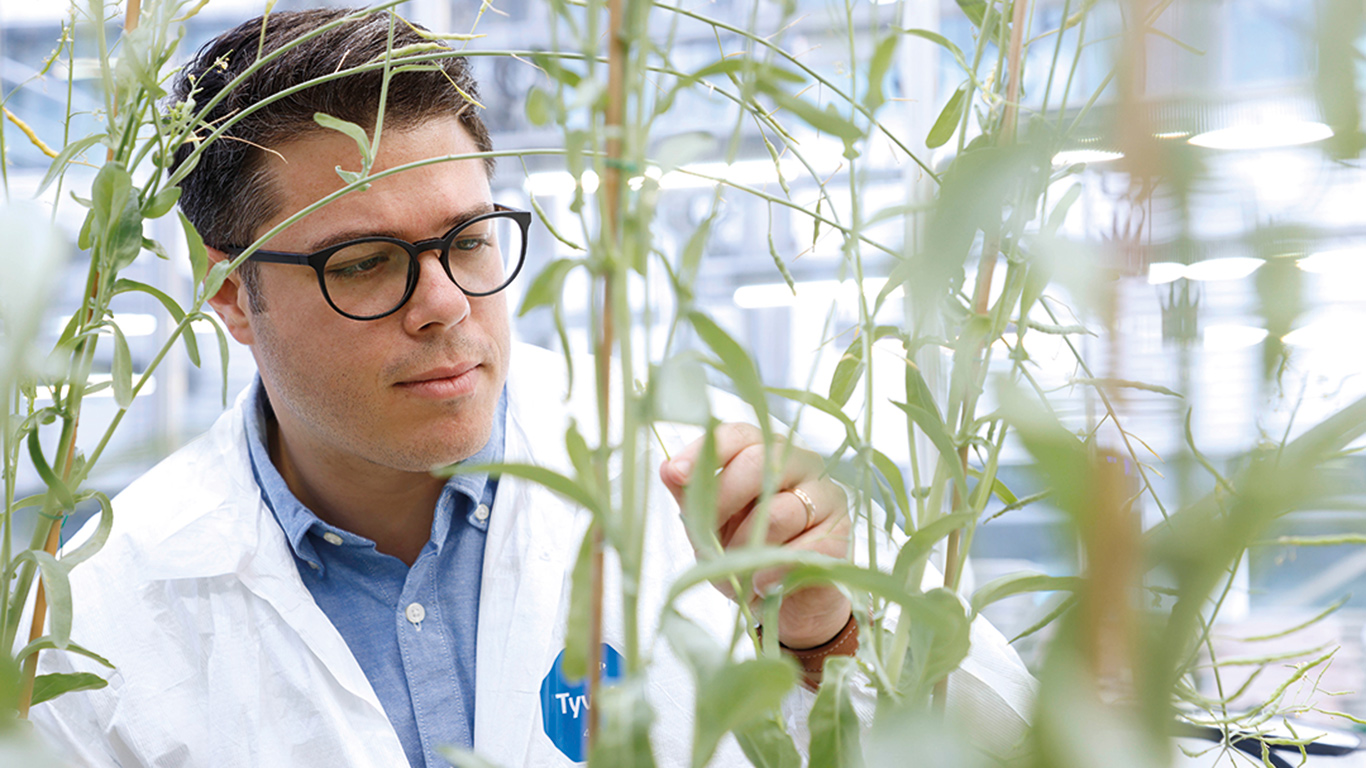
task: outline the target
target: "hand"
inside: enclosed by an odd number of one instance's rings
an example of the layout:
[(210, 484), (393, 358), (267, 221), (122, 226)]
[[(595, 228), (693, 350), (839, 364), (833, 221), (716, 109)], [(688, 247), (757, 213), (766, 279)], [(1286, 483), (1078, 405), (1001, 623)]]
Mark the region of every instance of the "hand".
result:
[[(850, 526), (846, 493), (823, 473), (823, 462), (816, 453), (791, 447), (782, 471), (778, 492), (771, 498), (766, 543), (843, 558), (847, 557)], [(752, 425), (731, 423), (718, 426), (714, 437), (719, 470), (717, 477), (717, 537), (725, 549), (744, 547), (755, 533), (755, 510), (762, 488), (765, 459), (761, 431)], [(850, 600), (833, 585), (810, 585), (784, 597), (779, 616), (779, 640), (785, 646), (799, 650), (825, 644), (844, 628), (851, 614)], [(660, 477), (680, 505), (703, 442), (701, 437), (660, 466)], [(753, 575), (754, 594), (763, 596), (783, 579), (786, 569), (770, 569)], [(732, 599), (737, 599), (729, 582), (714, 585)], [(813, 504), (811, 510), (794, 490), (801, 490)], [(777, 441), (774, 449), (781, 455), (786, 446)]]

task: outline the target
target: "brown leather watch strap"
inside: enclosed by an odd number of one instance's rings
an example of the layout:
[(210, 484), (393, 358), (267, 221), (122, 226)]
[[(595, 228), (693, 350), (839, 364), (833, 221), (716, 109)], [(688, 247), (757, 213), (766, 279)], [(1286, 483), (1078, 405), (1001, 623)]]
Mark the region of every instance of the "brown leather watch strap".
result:
[(829, 656), (836, 655), (853, 656), (859, 647), (859, 639), (858, 624), (852, 612), (844, 628), (829, 641), (819, 646), (806, 649), (792, 649), (782, 644), (781, 649), (795, 658), (803, 670), (804, 681), (808, 688), (814, 690), (819, 687), (822, 678), (824, 659)]

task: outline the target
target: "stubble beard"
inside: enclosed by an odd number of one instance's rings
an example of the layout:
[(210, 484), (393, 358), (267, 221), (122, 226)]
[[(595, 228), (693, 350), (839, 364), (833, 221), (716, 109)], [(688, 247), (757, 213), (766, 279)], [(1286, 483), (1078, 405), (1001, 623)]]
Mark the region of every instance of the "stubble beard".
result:
[(473, 399), (447, 404), (446, 413), (457, 422), (436, 433), (424, 432), (406, 435), (394, 434), (391, 414), (385, 414), (382, 404), (361, 395), (369, 385), (381, 399), (391, 393), (382, 388), (411, 375), (454, 360), (476, 360), (487, 366), (498, 359), (492, 350), (463, 335), (438, 337), (404, 359), (387, 362), (375, 381), (367, 382), (356, 372), (333, 366), (322, 379), (318, 370), (310, 370), (295, 363), (270, 318), (264, 313), (255, 316), (253, 354), (272, 395), (272, 406), (277, 412), (283, 407), (310, 433), (305, 439), (324, 443), (330, 449), (385, 468), (422, 474), (467, 459), (488, 442), (501, 388), (485, 376), (481, 382), (486, 387)]

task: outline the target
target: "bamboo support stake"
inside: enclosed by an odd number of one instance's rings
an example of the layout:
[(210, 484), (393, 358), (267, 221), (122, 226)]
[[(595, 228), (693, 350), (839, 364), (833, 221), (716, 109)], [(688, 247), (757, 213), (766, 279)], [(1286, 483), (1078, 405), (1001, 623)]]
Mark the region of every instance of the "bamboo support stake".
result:
[[(20, 696), (17, 706), (18, 717), (26, 719), (30, 709), (39, 653), (35, 651), (25, 659), (22, 672)], [(46, 621), (47, 605), (44, 585), (40, 577), (37, 585), (29, 635), (30, 643), (42, 636)], [(68, 442), (65, 446), (65, 460), (62, 470), (63, 483), (70, 480), (76, 451), (76, 442), (80, 415), (75, 413)], [(44, 544), (44, 552), (55, 556), (60, 545), (62, 526), (58, 520), (50, 520), (48, 531)], [(125, 32), (130, 32), (137, 28), (140, 14), (140, 0), (128, 0), (124, 26)], [(98, 292), (99, 276), (98, 269), (90, 286), (92, 300)], [(88, 309), (87, 322), (94, 320), (94, 306)], [(107, 159), (113, 160), (113, 148), (107, 152)]]
[[(608, 98), (605, 110), (606, 154), (602, 191), (605, 202), (605, 216), (602, 223), (605, 232), (617, 246), (614, 250), (620, 257), (620, 185), (621, 135), (624, 123), (626, 39), (624, 33), (623, 0), (609, 0)], [(604, 543), (602, 529), (600, 525), (595, 529), (591, 571), (591, 596), (589, 674), (589, 700), (588, 727), (590, 754), (600, 728), (598, 697), (601, 685), (602, 651), (603, 558)], [(609, 412), (612, 349), (614, 344), (614, 272), (609, 268), (603, 278), (601, 326), (596, 352), (599, 406), (604, 410), (599, 419), (610, 419)]]
[[(1024, 27), (1029, 3), (1024, 0), (1014, 2), (1007, 62), (1007, 93), (998, 145), (1008, 146), (1014, 142), (1018, 112)], [(987, 238), (979, 265), (974, 293), (973, 312), (977, 315), (985, 315), (989, 308), (991, 283), (999, 251), (1000, 239), (999, 235)], [(957, 528), (949, 534), (946, 545), (944, 579), (945, 588), (957, 591), (959, 563), (963, 556), (961, 552), (962, 530)], [(936, 684), (933, 695), (933, 705), (936, 711), (943, 712), (947, 697), (947, 676)], [(964, 446), (959, 448), (958, 459), (966, 477), (968, 468), (968, 448)], [(960, 511), (966, 503), (955, 486), (953, 497), (953, 508)], [(967, 409), (969, 400), (964, 396), (962, 408)], [(963, 423), (968, 423), (970, 414), (964, 412)], [(989, 340), (984, 343), (989, 352)], [(981, 369), (986, 367), (983, 361)]]

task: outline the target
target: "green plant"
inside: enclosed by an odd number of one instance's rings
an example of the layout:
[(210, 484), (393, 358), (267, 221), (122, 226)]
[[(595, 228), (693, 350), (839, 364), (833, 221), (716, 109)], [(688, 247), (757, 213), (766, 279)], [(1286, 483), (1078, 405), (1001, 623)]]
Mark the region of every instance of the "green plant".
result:
[[(1055, 197), (1056, 183), (1085, 169), (1051, 160), (1097, 126), (1092, 110), (1112, 93), (1101, 143), (1122, 152), (1136, 191), (1127, 203), (1140, 210), (1158, 187), (1184, 201), (1199, 160), (1155, 136), (1144, 105), (1143, 55), (1170, 3), (1063, 2), (1056, 28), (1037, 30), (1040, 3), (959, 0), (975, 31), (969, 51), (931, 30), (907, 29), (848, 3), (834, 9), (848, 38), (847, 83), (828, 79), (782, 45), (794, 6), (759, 31), (759, 3), (744, 27), (658, 2), (551, 2), (557, 51), (534, 55), (547, 80), (527, 101), (532, 121), (556, 123), (564, 132), (584, 246), (555, 235), (583, 256), (553, 263), (529, 290), (522, 312), (549, 305), (562, 325), (559, 293), (568, 272), (582, 268), (593, 278), (600, 426), (593, 449), (575, 432), (566, 437), (578, 474), (549, 482), (594, 510), (595, 523), (576, 570), (570, 646), (577, 670), (594, 669), (601, 548), (611, 547), (628, 575), (639, 572), (651, 421), (697, 418), (697, 403), (679, 401), (671, 380), (702, 381), (699, 365), (713, 368), (768, 428), (774, 397), (823, 412), (841, 423), (847, 436), (828, 466), (852, 488), (868, 547), (865, 568), (755, 545), (722, 553), (710, 533), (707, 502), (684, 505), (702, 560), (670, 593), (709, 579), (744, 585), (758, 569), (788, 565), (787, 590), (828, 578), (855, 594), (864, 638), (857, 664), (880, 696), (867, 750), (872, 755), (894, 724), (936, 719), (945, 695), (945, 675), (965, 659), (968, 621), (996, 600), (1033, 591), (1071, 595), (1027, 633), (1054, 632), (1042, 665), (1041, 716), (1016, 757), (1040, 765), (1087, 764), (1096, 732), (1122, 737), (1137, 764), (1165, 764), (1180, 705), (1206, 712), (1186, 717), (1234, 733), (1298, 710), (1278, 692), (1251, 713), (1228, 710), (1233, 694), (1201, 694), (1196, 676), (1222, 668), (1210, 641), (1211, 625), (1246, 553), (1277, 519), (1334, 497), (1332, 477), (1343, 450), (1366, 430), (1360, 401), (1275, 449), (1252, 448), (1237, 475), (1225, 477), (1187, 435), (1189, 453), (1214, 477), (1215, 492), (1175, 502), (1159, 493), (1147, 446), (1121, 419), (1125, 395), (1139, 390), (1179, 398), (1171, 389), (1094, 371), (1075, 340), (1094, 331), (1066, 317), (1054, 291), (1065, 290), (1112, 339), (1119, 333), (1100, 249), (1058, 235), (1082, 188)], [(739, 192), (811, 218), (814, 246), (824, 229), (844, 244), (835, 276), (861, 287), (873, 268), (890, 275), (879, 291), (859, 290), (857, 328), (826, 327), (822, 343), (854, 330), (829, 383), (800, 389), (766, 389), (748, 352), (693, 303), (710, 229), (724, 195)], [(772, 594), (757, 617), (743, 600), (730, 651), (691, 657), (699, 684), (694, 764), (704, 764), (721, 732), (733, 731), (755, 764), (788, 765), (797, 757), (774, 708), (795, 682), (761, 666), (780, 658), (775, 642), (752, 631), (777, 616)], [(738, 106), (723, 161), (736, 160), (743, 125), (752, 123), (774, 161), (781, 194), (717, 179), (712, 212), (679, 253), (665, 253), (651, 238), (663, 173), (686, 173), (700, 147), (687, 136), (656, 139), (681, 90), (703, 87)], [(1010, 575), (980, 587), (964, 611), (950, 593), (961, 591), (963, 558), (994, 497), (1009, 511), (1047, 499), (1063, 513), (1088, 565), (1079, 576)], [(907, 148), (921, 143), (885, 120), (887, 75), (898, 48), (930, 44), (945, 50), (963, 76), (922, 143), (933, 149), (957, 140), (951, 163), (939, 170)], [(1065, 429), (1032, 371), (1028, 339), (1061, 336), (1104, 416), (1078, 431)], [(857, 764), (861, 759), (848, 704), (853, 665), (833, 661), (812, 715), (810, 752), (821, 765)], [(860, 205), (865, 153), (885, 138), (936, 185), (932, 204), (905, 203), (870, 213)], [(649, 764), (646, 709), (628, 684), (603, 701), (614, 723), (593, 753), (603, 763)], [(632, 342), (637, 323), (651, 327), (661, 309), (629, 303), (626, 285), (657, 270), (666, 273), (675, 300), (664, 349)], [(843, 143), (848, 204), (836, 206), (796, 137), (798, 125)], [(911, 476), (877, 448), (872, 402), (889, 398), (904, 415)], [(1012, 437), (1024, 443), (1048, 492), (1018, 498), (997, 476), (1003, 449)], [(673, 37), (683, 23), (708, 26), (719, 40), (716, 62), (683, 72), (671, 60)], [(1034, 45), (1051, 48), (1041, 105), (1021, 108), (1025, 52)], [(1108, 48), (1112, 68), (1091, 93), (1075, 93), (1083, 51)], [(631, 590), (624, 591), (629, 675), (644, 675)], [(794, 195), (780, 159), (793, 157), (813, 175), (815, 205)], [(1269, 361), (1276, 356), (1289, 295), (1267, 299)], [(765, 431), (772, 471), (755, 514), (765, 521), (784, 443)], [(930, 553), (943, 540), (945, 590), (920, 590)], [(684, 657), (697, 647), (680, 620), (666, 611), (661, 628)], [(874, 394), (874, 366), (902, 367), (904, 391)], [(732, 712), (726, 674), (746, 680), (759, 704)], [(904, 242), (876, 241), (867, 230), (886, 219), (906, 221)], [(907, 539), (890, 563), (875, 545), (885, 529), (902, 528)], [(1164, 522), (1142, 535), (1134, 505), (1143, 498), (1159, 510)], [(747, 631), (760, 660), (727, 662)], [(927, 375), (941, 351), (952, 355), (944, 386)], [(796, 291), (787, 263), (769, 237), (775, 268)], [(1292, 682), (1323, 667), (1325, 655), (1296, 668)], [(590, 168), (603, 185), (590, 199), (581, 181)], [(900, 343), (901, 359), (874, 353), (883, 340)], [(1136, 486), (1114, 472), (1121, 462), (1133, 468)], [(620, 462), (619, 487), (609, 483), (609, 462)], [(691, 334), (705, 353), (700, 358), (683, 343)]]
[[(595, 697), (592, 764), (650, 764), (649, 713), (639, 682), (649, 668), (640, 622), (657, 625), (699, 680), (693, 764), (704, 764), (724, 734), (733, 733), (755, 764), (796, 765), (800, 758), (776, 708), (798, 681), (771, 634), (760, 639), (755, 625), (774, 624), (782, 593), (751, 603), (745, 584), (761, 568), (790, 567), (783, 590), (833, 580), (854, 595), (864, 643), (857, 659), (831, 661), (811, 713), (810, 755), (821, 765), (897, 762), (918, 747), (957, 765), (976, 756), (957, 752), (942, 718), (945, 678), (968, 654), (968, 623), (992, 602), (1025, 592), (1062, 592), (1068, 597), (1028, 633), (1053, 632), (1042, 666), (1039, 716), (1015, 758), (1042, 766), (1088, 764), (1097, 732), (1116, 738), (1135, 764), (1164, 764), (1179, 702), (1202, 711), (1187, 718), (1225, 730), (1255, 729), (1302, 706), (1285, 698), (1289, 685), (1321, 671), (1331, 653), (1300, 664), (1275, 694), (1252, 712), (1231, 712), (1210, 635), (1214, 615), (1231, 588), (1242, 557), (1282, 515), (1332, 498), (1335, 461), (1366, 431), (1366, 405), (1358, 402), (1294, 439), (1252, 448), (1231, 473), (1204, 457), (1187, 429), (1188, 453), (1213, 477), (1214, 491), (1172, 504), (1158, 493), (1142, 443), (1120, 420), (1125, 392), (1161, 390), (1091, 368), (1074, 341), (1091, 331), (1066, 317), (1054, 290), (1094, 305), (1089, 317), (1115, 335), (1093, 250), (1058, 235), (1080, 192), (1053, 193), (1055, 183), (1083, 170), (1052, 165), (1111, 90), (1120, 128), (1108, 133), (1141, 183), (1132, 203), (1140, 206), (1161, 180), (1181, 195), (1197, 168), (1146, 131), (1136, 62), (1169, 2), (1150, 4), (1064, 0), (1057, 28), (1034, 31), (1041, 3), (959, 0), (975, 43), (966, 51), (933, 30), (902, 28), (892, 12), (836, 7), (849, 50), (843, 83), (808, 65), (782, 38), (798, 9), (786, 4), (761, 35), (759, 2), (743, 27), (664, 3), (550, 0), (552, 51), (406, 50), (344, 70), (417, 67), (449, 55), (520, 55), (546, 73), (526, 102), (530, 119), (562, 129), (564, 149), (498, 152), (502, 155), (561, 154), (574, 178), (579, 233), (551, 232), (580, 256), (552, 263), (528, 288), (522, 313), (549, 306), (562, 330), (565, 277), (581, 268), (593, 278), (598, 424), (565, 436), (575, 475), (504, 465), (580, 501), (595, 517), (574, 572), (566, 670), (585, 675), (600, 647), (603, 551), (614, 551), (622, 573), (627, 682)], [(178, 344), (198, 363), (193, 323), (206, 320), (204, 301), (251, 251), (212, 270), (192, 226), (183, 227), (197, 288), (188, 304), (119, 275), (136, 259), (167, 250), (143, 236), (143, 221), (170, 214), (178, 193), (164, 161), (182, 143), (215, 141), (229, 126), (202, 124), (208, 105), (182, 104), (157, 112), (180, 24), (200, 6), (172, 1), (132, 7), (116, 44), (94, 23), (105, 131), (62, 141), (44, 185), (61, 191), (73, 163), (97, 165), (79, 245), (90, 253), (86, 300), (46, 359), (31, 353), (61, 239), (16, 206), (0, 219), (7, 241), (32, 244), (6, 253), (1, 356), (5, 503), (0, 563), (12, 586), (0, 609), (4, 640), (14, 649), (36, 579), (40, 584), (29, 644), (0, 666), (0, 707), (22, 715), (32, 702), (104, 682), (91, 676), (31, 678), (38, 651), (99, 654), (71, 643), (66, 572), (98, 549), (115, 512), (86, 482), (120, 420), (161, 360)], [(717, 647), (679, 616), (641, 617), (637, 603), (656, 420), (715, 425), (699, 395), (709, 367), (754, 409), (774, 469), (807, 408), (833, 417), (846, 434), (827, 467), (850, 488), (866, 547), (859, 565), (754, 545), (723, 553), (712, 532), (715, 513), (705, 482), (717, 459), (709, 447), (683, 512), (703, 557), (670, 588), (672, 597), (703, 581), (728, 581), (743, 598), (729, 648)], [(877, 290), (857, 290), (857, 327), (837, 328), (832, 311), (821, 338), (839, 356), (832, 379), (799, 389), (766, 387), (751, 356), (696, 300), (712, 226), (730, 194), (746, 194), (811, 220), (812, 243), (838, 238), (843, 256), (831, 276), (861, 287), (872, 274), (888, 277)], [(1078, 576), (1013, 574), (961, 596), (964, 557), (985, 515), (1006, 513), (1046, 498), (1063, 513), (1089, 564)], [(702, 88), (737, 106), (720, 158), (731, 163), (742, 153), (742, 127), (753, 125), (775, 165), (780, 191), (745, 186), (689, 167), (712, 147), (684, 134), (657, 141), (681, 94)], [(941, 48), (963, 76), (922, 141), (890, 118), (893, 62), (910, 45)], [(1064, 339), (1104, 415), (1077, 432), (1065, 428), (1030, 366), (1030, 339), (1041, 334)], [(653, 235), (665, 174), (701, 176), (716, 185), (710, 212), (678, 253), (665, 252)], [(176, 328), (147, 369), (136, 375), (109, 301), (122, 292), (148, 293), (166, 309)], [(922, 169), (932, 197), (867, 211), (863, 188), (873, 142), (885, 142)], [(1352, 157), (1357, 115), (1331, 94), (1347, 87), (1351, 43), (1330, 35), (1321, 98), (1340, 119), (1338, 153)], [(88, 456), (74, 448), (83, 397), (104, 387), (112, 390), (120, 411)], [(382, 137), (382, 113), (372, 135), (343, 121), (320, 122), (354, 137), (365, 161), (341, 189), (267, 233), (381, 177), (369, 168)], [(1048, 493), (1017, 497), (997, 475), (1012, 434), (1028, 451)], [(833, 136), (843, 151), (847, 205), (838, 203), (800, 137)], [(715, 62), (687, 69), (670, 55), (682, 25), (702, 25), (719, 40)], [(100, 523), (84, 546), (56, 558), (60, 520), (81, 503), (99, 504)], [(1114, 68), (1090, 94), (1075, 93), (1082, 50), (1109, 45)], [(1051, 47), (1041, 104), (1021, 108), (1028, 50)], [(107, 7), (97, 3), (74, 14), (45, 70), (64, 55), (69, 79), (78, 18), (103, 21)], [(632, 304), (631, 283), (663, 272), (673, 305)], [(879, 694), (873, 723), (861, 730), (849, 702), (863, 683)], [(18, 500), (14, 477), (26, 461), (44, 478), (45, 493)], [(10, 552), (11, 532), (22, 515), (36, 515), (38, 529), (28, 549)], [(1152, 500), (1165, 522), (1141, 534), (1131, 509), (1139, 497)], [(908, 475), (878, 445), (893, 430), (910, 445)], [(114, 348), (109, 381), (92, 380), (96, 348), (104, 340)], [(932, 552), (945, 550), (943, 589), (922, 589)], [(1100, 13), (1124, 10), (1115, 39), (1089, 32)], [(1267, 324), (1288, 330), (1283, 298), (1267, 287)], [(873, 417), (877, 400), (892, 400), (905, 421), (890, 428)], [(902, 391), (875, 391), (874, 370), (898, 367)], [(790, 261), (769, 235), (774, 267), (795, 292)], [(781, 478), (772, 471), (757, 509), (760, 531)], [(814, 203), (794, 193), (787, 157), (802, 168)], [(664, 347), (634, 333), (667, 314)], [(912, 149), (956, 146), (945, 168)], [(909, 236), (888, 242), (876, 226), (899, 221)], [(1137, 487), (1115, 473), (1116, 459), (1135, 468)], [(1221, 690), (1215, 698), (1195, 678), (1207, 670)], [(1278, 359), (1278, 333), (1267, 344), (1269, 377)], [(793, 403), (790, 429), (768, 418)], [(589, 170), (602, 182), (596, 194), (584, 189)], [(947, 375), (935, 375), (941, 353), (950, 356)], [(900, 346), (899, 358), (878, 353), (889, 342)], [(747, 642), (756, 658), (736, 657)]]

